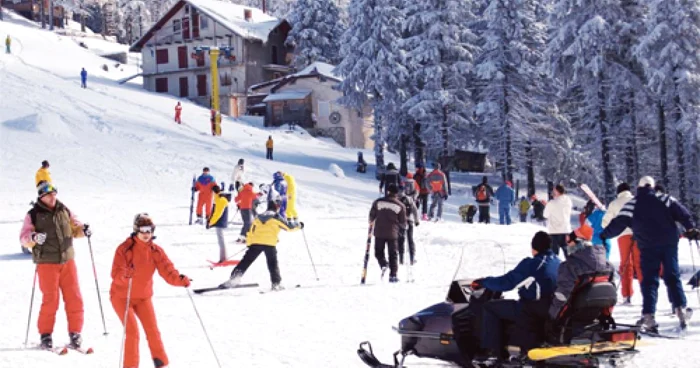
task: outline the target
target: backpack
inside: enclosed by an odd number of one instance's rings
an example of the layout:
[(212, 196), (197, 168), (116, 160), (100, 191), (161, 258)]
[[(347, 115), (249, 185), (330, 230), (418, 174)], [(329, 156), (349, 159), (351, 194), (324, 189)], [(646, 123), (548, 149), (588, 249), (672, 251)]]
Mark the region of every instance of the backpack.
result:
[(476, 197), (477, 201), (484, 202), (488, 201), (489, 200), (489, 196), (485, 185), (481, 185), (477, 191)]

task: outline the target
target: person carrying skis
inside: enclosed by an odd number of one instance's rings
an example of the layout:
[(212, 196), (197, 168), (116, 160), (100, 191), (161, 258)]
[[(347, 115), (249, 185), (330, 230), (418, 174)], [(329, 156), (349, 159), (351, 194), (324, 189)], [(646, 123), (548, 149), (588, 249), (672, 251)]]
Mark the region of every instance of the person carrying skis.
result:
[(504, 183), (496, 190), (495, 197), (499, 202), (499, 222), (502, 226), (503, 224), (510, 225), (512, 221), (511, 220), (510, 210), (515, 200), (515, 193), (512, 188), (512, 184), (509, 180)]
[(88, 74), (84, 67), (81, 71), (80, 73), (81, 81), (81, 87), (84, 88), (88, 88), (86, 87), (87, 77)]
[(386, 168), (386, 173), (382, 174), (379, 186), (379, 192), (384, 194), (386, 197), (388, 194), (388, 189), (389, 184), (394, 184), (398, 188), (401, 183), (401, 176), (394, 164), (390, 162)]
[(476, 200), (479, 210), (479, 223), (483, 223), (490, 224), (490, 206), (491, 198), (494, 194), (493, 189), (488, 183), (488, 179), (487, 176), (483, 176), (482, 183), (473, 188), (473, 194)]
[(398, 246), (399, 264), (404, 265), (405, 242), (408, 242), (410, 266), (415, 264), (415, 245), (413, 237), (414, 224), (419, 227), (419, 221), (418, 212), (413, 197), (409, 194), (411, 190), (415, 191), (412, 183), (406, 183), (399, 189), (398, 200), (405, 206), (407, 218), (407, 226), (405, 231), (400, 231), (398, 241)]
[(181, 117), (182, 107), (180, 102), (178, 102), (175, 108), (175, 116), (174, 121), (179, 124), (183, 123), (181, 121)]
[(528, 212), (531, 207), (530, 203), (526, 198), (525, 196), (522, 196), (519, 203), (519, 208), (520, 222), (524, 223), (527, 222), (527, 218)]
[(204, 167), (201, 175), (197, 178), (194, 191), (199, 192), (196, 211), (197, 217), (196, 224), (203, 224), (203, 220), (202, 213), (203, 215), (202, 207), (204, 207), (204, 213), (206, 214), (206, 218), (209, 219), (211, 215), (213, 194), (212, 190), (217, 184), (214, 178), (209, 173), (210, 171), (208, 167)]
[(52, 183), (52, 181), (49, 170), (50, 166), (49, 162), (45, 160), (41, 162), (41, 168), (38, 169), (35, 175), (35, 186), (39, 186), (39, 184), (43, 181), (48, 183)]
[(254, 203), (259, 195), (253, 191), (253, 183), (249, 183), (244, 185), (242, 189), (235, 198), (235, 201), (240, 210), (243, 223), (238, 240), (235, 242), (241, 243), (245, 242), (247, 234), (254, 218), (253, 208), (254, 210)]
[(5, 40), (6, 49), (6, 53), (9, 54), (11, 53), (11, 38), (8, 34)]
[(274, 144), (273, 140), (271, 136), (269, 136), (267, 141), (266, 142), (266, 159), (271, 160), (273, 160), (273, 152)]
[[(618, 247), (620, 254), (620, 265), (619, 272), (621, 276), (621, 291), (623, 299), (623, 305), (627, 305), (631, 304), (631, 298), (634, 292), (633, 283), (634, 276), (636, 273), (637, 282), (641, 285), (643, 278), (640, 262), (640, 253), (636, 241), (633, 236), (632, 230), (628, 227), (621, 234), (617, 239)], [(608, 227), (614, 218), (618, 216), (624, 205), (634, 198), (629, 184), (623, 182), (617, 186), (617, 198), (610, 203), (601, 224), (603, 228)]]
[(286, 211), (287, 221), (290, 223), (298, 223), (298, 214), (296, 208), (296, 203), (297, 195), (295, 178), (291, 174), (287, 173), (283, 173), (283, 178), (287, 185), (287, 206)]
[(208, 220), (207, 229), (214, 227), (216, 230), (217, 240), (219, 245), (220, 251), (219, 264), (227, 260), (226, 251), (226, 247), (224, 235), (224, 229), (228, 227), (228, 209), (229, 201), (224, 193), (221, 192), (221, 188), (217, 185), (213, 185), (212, 190), (215, 197), (214, 201), (213, 214)]
[(572, 231), (571, 222), (572, 203), (563, 185), (559, 184), (554, 187), (553, 194), (554, 198), (548, 202), (544, 209), (543, 216), (547, 220), (547, 229), (552, 239), (552, 249), (555, 255), (559, 255), (560, 248), (566, 258), (566, 236)]
[(398, 187), (393, 183), (389, 183), (386, 188), (387, 195), (374, 201), (369, 214), (369, 222), (374, 224), (375, 248), (375, 255), (382, 271), (382, 278), (387, 270), (387, 261), (385, 255), (385, 248), (388, 248), (389, 257), (390, 283), (395, 283), (399, 281), (397, 277), (398, 268), (397, 257), (397, 244), (399, 236), (407, 227), (407, 212), (406, 207), (397, 199)]
[[(448, 197), (446, 189), (447, 187), (447, 182), (445, 174), (441, 170), (441, 164), (436, 162), (433, 165), (433, 171), (426, 177), (429, 184), (431, 193), (431, 205), (428, 214), (428, 216), (431, 220), (440, 221), (442, 216), (443, 203)], [(436, 206), (437, 208), (437, 212), (436, 217), (434, 217)]]
[(427, 174), (425, 168), (422, 164), (417, 164), (417, 169), (415, 174), (414, 179), (418, 187), (418, 193), (417, 208), (421, 210), (422, 216), (422, 220), (427, 221), (428, 219), (427, 213), (428, 209), (428, 196), (430, 192), (429, 185), (427, 179)]
[(599, 236), (604, 240), (618, 236), (627, 228), (631, 228), (639, 248), (642, 274), (641, 289), (643, 296), (643, 315), (639, 322), (643, 329), (652, 332), (658, 332), (658, 325), (655, 320), (660, 263), (664, 270), (663, 277), (674, 312), (679, 320), (681, 329), (685, 330), (692, 310), (688, 308), (680, 277), (678, 258), (678, 246), (680, 235), (676, 222), (681, 223), (686, 229), (685, 237), (694, 241), (699, 238), (700, 234), (688, 210), (673, 197), (663, 194), (657, 194), (654, 189), (654, 179), (648, 175), (640, 179), (637, 190), (637, 195), (626, 203), (617, 215)]
[(286, 222), (284, 217), (280, 215), (279, 211), (280, 207), (280, 202), (276, 200), (268, 201), (267, 210), (255, 219), (251, 228), (246, 237), (247, 250), (240, 262), (234, 269), (231, 274), (230, 279), (218, 286), (222, 288), (231, 288), (239, 285), (244, 274), (261, 253), (264, 253), (267, 261), (267, 265), (270, 275), (272, 292), (285, 289), (281, 285), (281, 277), (277, 257), (277, 251), (276, 246), (279, 241), (279, 233), (281, 230), (288, 231), (295, 231), (304, 228), (304, 223), (300, 222), (298, 226), (291, 225)]
[(36, 274), (43, 297), (38, 319), (38, 330), (41, 340), (41, 347), (45, 349), (53, 349), (52, 335), (58, 306), (62, 295), (68, 322), (68, 333), (70, 340), (70, 347), (79, 348), (82, 342), (81, 334), (84, 321), (83, 303), (74, 256), (73, 239), (92, 235), (89, 226), (78, 221), (76, 215), (57, 199), (57, 188), (48, 182), (42, 182), (37, 189), (38, 197), (33, 207), (26, 215), (20, 234), (21, 245), (31, 250), (33, 261), (36, 265)]
[(591, 200), (589, 200), (586, 206), (586, 210), (583, 213), (585, 217), (583, 226), (589, 226), (592, 230), (592, 237), (591, 242), (593, 246), (600, 246), (605, 248), (606, 259), (609, 259), (611, 248), (611, 243), (609, 238), (604, 241), (600, 238), (600, 234), (603, 230), (602, 222), (606, 212), (596, 207), (595, 203)]
[(233, 171), (231, 179), (231, 183), (229, 186), (229, 192), (231, 192), (235, 189), (238, 193), (241, 189), (241, 188), (245, 182), (245, 168), (244, 164), (245, 162), (243, 158), (239, 158), (238, 162)]
[(167, 283), (173, 286), (190, 287), (191, 280), (177, 270), (163, 249), (153, 242), (156, 227), (150, 216), (146, 213), (136, 214), (133, 223), (133, 231), (129, 237), (116, 248), (111, 271), (112, 282), (110, 289), (110, 300), (117, 316), (125, 327), (124, 356), (123, 368), (134, 368), (139, 366), (139, 334), (137, 317), (141, 324), (147, 339), (153, 361), (155, 367), (167, 367), (169, 362), (160, 333), (152, 300), (153, 294), (153, 276), (156, 270)]

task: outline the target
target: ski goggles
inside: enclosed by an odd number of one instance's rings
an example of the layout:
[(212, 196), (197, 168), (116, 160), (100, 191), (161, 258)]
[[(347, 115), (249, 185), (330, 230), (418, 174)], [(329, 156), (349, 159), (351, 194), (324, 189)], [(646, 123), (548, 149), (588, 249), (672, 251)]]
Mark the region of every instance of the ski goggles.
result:
[(56, 192), (57, 194), (57, 188), (51, 184), (49, 183), (44, 183), (38, 187), (38, 196), (41, 197), (48, 194)]
[(138, 227), (138, 232), (141, 233), (151, 234), (155, 231), (154, 230), (153, 226), (142, 226)]

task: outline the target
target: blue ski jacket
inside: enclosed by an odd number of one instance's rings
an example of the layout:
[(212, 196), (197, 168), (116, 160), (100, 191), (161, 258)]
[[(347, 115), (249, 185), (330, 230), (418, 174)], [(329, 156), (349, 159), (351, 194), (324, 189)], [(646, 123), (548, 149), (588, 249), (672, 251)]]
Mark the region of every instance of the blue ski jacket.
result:
[(550, 297), (554, 294), (557, 284), (557, 275), (560, 262), (559, 258), (555, 256), (551, 250), (546, 252), (537, 254), (536, 256), (523, 259), (515, 268), (504, 275), (499, 277), (487, 277), (482, 280), (482, 286), (490, 290), (503, 292), (511, 290), (520, 285), (518, 292), (521, 300), (529, 301), (538, 300), (544, 297)]
[(499, 207), (502, 208), (509, 207), (515, 200), (515, 193), (513, 189), (507, 185), (503, 183), (496, 191), (494, 195), (496, 199), (498, 199), (499, 203)]
[(602, 220), (606, 212), (599, 209), (595, 209), (586, 219), (586, 221), (593, 230), (593, 235), (591, 241), (592, 245), (602, 245), (604, 244), (609, 247), (611, 243), (610, 239), (606, 239), (604, 242), (600, 237), (600, 235), (603, 231)]

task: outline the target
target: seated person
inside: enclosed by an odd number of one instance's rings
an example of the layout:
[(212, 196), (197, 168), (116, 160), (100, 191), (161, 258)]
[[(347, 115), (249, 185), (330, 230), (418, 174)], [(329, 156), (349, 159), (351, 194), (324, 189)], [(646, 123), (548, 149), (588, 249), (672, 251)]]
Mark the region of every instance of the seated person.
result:
[(538, 200), (536, 196), (534, 194), (531, 199), (532, 199), (532, 203), (533, 213), (532, 218), (536, 221), (541, 222), (545, 222), (544, 213), (545, 205), (542, 201)]
[(367, 163), (365, 161), (363, 157), (363, 153), (362, 152), (358, 152), (357, 172), (364, 173), (366, 172)]
[[(551, 239), (546, 232), (540, 231), (535, 234), (531, 243), (533, 257), (525, 258), (511, 271), (500, 277), (490, 277), (475, 280), (472, 284), (473, 289), (485, 288), (493, 291), (502, 292), (509, 291), (519, 286), (519, 300), (493, 300), (484, 304), (481, 325), (481, 348), (487, 351), (487, 356), (478, 357), (474, 360), (497, 360), (507, 358), (506, 343), (503, 334), (505, 323), (516, 323), (515, 335), (512, 341), (521, 348), (521, 354), (526, 354), (529, 349), (535, 347), (528, 339), (531, 334), (535, 333), (539, 336), (544, 337), (544, 324), (540, 321), (546, 321), (549, 309), (557, 282), (557, 272), (560, 262), (559, 258), (551, 251)], [(528, 318), (537, 318), (540, 324), (526, 320)]]

